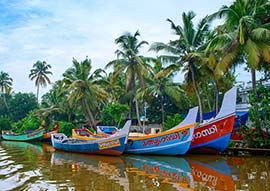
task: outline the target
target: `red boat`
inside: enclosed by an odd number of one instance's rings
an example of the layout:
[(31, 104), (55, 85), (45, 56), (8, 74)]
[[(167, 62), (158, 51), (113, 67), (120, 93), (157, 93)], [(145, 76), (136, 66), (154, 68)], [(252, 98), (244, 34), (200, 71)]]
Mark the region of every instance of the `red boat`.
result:
[(215, 118), (209, 120), (202, 123), (196, 128), (195, 128), (191, 145), (189, 151), (194, 152), (220, 152), (224, 151), (227, 147), (232, 133), (234, 122), (236, 110), (236, 87), (234, 87), (225, 93), (220, 111)]

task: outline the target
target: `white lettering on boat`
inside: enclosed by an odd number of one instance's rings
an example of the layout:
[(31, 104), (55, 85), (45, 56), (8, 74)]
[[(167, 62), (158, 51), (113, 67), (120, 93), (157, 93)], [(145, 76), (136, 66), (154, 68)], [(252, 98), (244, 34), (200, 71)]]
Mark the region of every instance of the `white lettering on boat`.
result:
[(112, 148), (113, 147), (120, 146), (120, 143), (119, 139), (115, 139), (117, 140), (113, 140), (99, 143), (98, 144), (100, 150), (105, 149)]
[(194, 132), (193, 139), (197, 139), (203, 137), (208, 136), (212, 134), (217, 133), (217, 129), (216, 125), (213, 125), (213, 126), (207, 129), (201, 130), (203, 131), (199, 131), (195, 133)]

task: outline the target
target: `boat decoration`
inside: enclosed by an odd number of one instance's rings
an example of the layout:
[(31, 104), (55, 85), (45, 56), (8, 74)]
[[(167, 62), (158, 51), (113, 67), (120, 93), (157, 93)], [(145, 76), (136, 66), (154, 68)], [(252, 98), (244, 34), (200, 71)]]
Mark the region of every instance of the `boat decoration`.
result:
[(138, 135), (137, 132), (135, 135), (129, 134), (128, 141), (125, 151), (126, 153), (139, 154), (143, 154), (166, 155), (180, 155), (185, 154), (188, 150), (190, 146), (194, 130), (196, 124), (195, 122), (198, 110), (198, 107), (193, 107), (195, 108), (190, 109), (188, 114), (186, 118), (181, 123), (174, 127), (168, 130), (163, 132), (159, 132), (155, 134), (142, 134)]

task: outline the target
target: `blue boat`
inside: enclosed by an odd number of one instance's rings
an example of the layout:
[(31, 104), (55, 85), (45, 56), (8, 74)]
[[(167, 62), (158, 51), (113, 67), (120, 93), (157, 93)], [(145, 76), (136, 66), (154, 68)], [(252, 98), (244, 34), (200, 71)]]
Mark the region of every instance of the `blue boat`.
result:
[(196, 122), (195, 122), (198, 110), (198, 107), (193, 107), (195, 108), (190, 109), (188, 114), (186, 118), (181, 123), (174, 127), (168, 130), (163, 132), (159, 132), (155, 134), (137, 134), (139, 133), (134, 134), (130, 133), (128, 139), (127, 145), (125, 151), (126, 153), (139, 154), (167, 155), (181, 155), (185, 154), (188, 150), (190, 146), (193, 135), (194, 129)]
[(106, 138), (100, 138), (93, 140), (86, 140), (75, 138), (69, 138), (65, 135), (61, 133), (52, 135), (52, 144), (55, 149), (62, 150), (70, 152), (86, 153), (91, 154), (114, 155), (120, 155), (123, 153), (126, 144), (131, 122), (129, 119), (124, 126), (123, 128), (113, 135), (110, 136)]

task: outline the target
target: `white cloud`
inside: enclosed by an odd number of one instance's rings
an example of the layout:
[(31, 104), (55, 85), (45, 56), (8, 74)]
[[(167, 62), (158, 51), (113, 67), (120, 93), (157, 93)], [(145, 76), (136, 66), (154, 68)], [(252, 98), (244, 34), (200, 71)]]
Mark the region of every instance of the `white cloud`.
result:
[[(171, 0), (167, 1), (153, 0), (144, 1), (142, 0), (133, 1), (115, 0), (94, 0), (90, 1), (86, 0), (79, 1), (67, 0), (59, 1), (49, 0), (45, 1), (37, 0), (19, 0), (14, 2), (6, 1), (5, 5), (6, 9), (0, 11), (5, 12), (5, 19), (10, 22), (0, 22), (0, 70), (7, 71), (14, 80), (14, 91), (33, 92), (37, 92), (33, 82), (27, 79), (33, 64), (38, 60), (44, 60), (51, 65), (53, 74), (52, 81), (60, 79), (63, 72), (72, 65), (72, 57), (82, 61), (88, 55), (91, 59), (95, 69), (100, 67), (103, 68), (110, 60), (115, 59), (114, 51), (118, 48), (114, 41), (119, 36), (128, 31), (132, 33), (139, 29), (141, 36), (139, 40), (147, 40), (150, 44), (157, 41), (166, 42), (175, 37), (171, 33), (170, 26), (166, 19), (170, 18), (176, 23), (180, 24), (182, 11), (194, 10), (197, 15), (198, 20), (207, 14), (219, 9), (222, 5), (231, 3), (230, 0), (203, 1), (191, 0), (187, 1)], [(141, 53), (155, 55), (155, 53), (149, 53), (146, 46)], [(42, 93), (46, 92), (48, 89), (42, 89)]]

